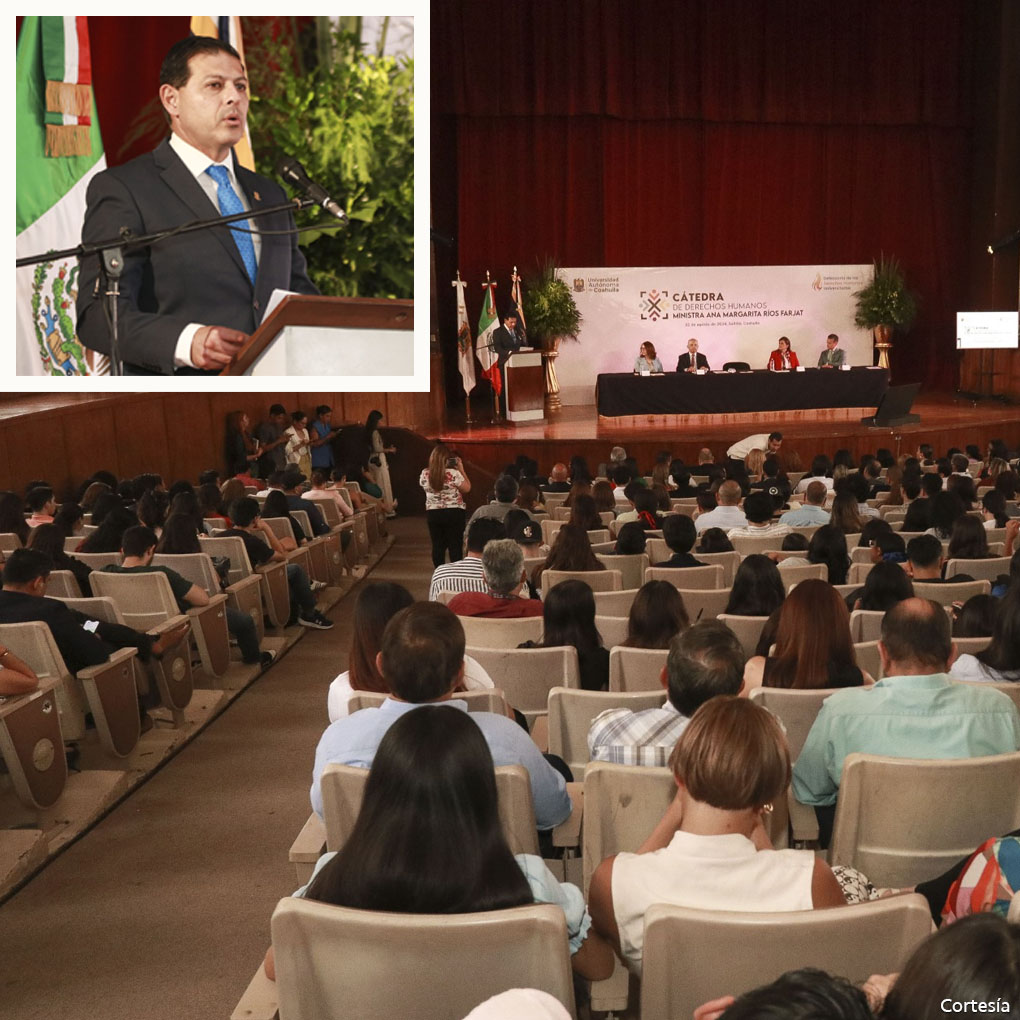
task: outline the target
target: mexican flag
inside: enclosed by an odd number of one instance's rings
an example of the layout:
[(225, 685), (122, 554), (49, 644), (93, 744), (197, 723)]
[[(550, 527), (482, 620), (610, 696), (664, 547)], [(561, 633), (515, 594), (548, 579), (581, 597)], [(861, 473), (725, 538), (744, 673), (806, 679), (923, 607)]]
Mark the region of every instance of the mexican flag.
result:
[(457, 279), (452, 283), (457, 292), (457, 328), (458, 366), (466, 396), (470, 393), (476, 385), (476, 380), (474, 360), (474, 354), (466, 305), (465, 290), (466, 284), (461, 278), (458, 270)]
[(502, 380), (498, 365), (498, 357), (492, 346), (492, 334), (499, 325), (496, 309), (495, 292), (496, 283), (488, 281), (482, 285), (485, 292), (478, 328), (475, 350), (482, 367), (484, 377), (489, 380), (496, 394), (502, 393)]
[[(18, 257), (72, 247), (80, 243), (87, 185), (93, 175), (106, 167), (91, 84), (91, 66), (86, 17), (49, 17), (25, 16), (16, 55), (16, 208)], [(107, 372), (106, 358), (84, 349), (75, 336), (75, 303), (78, 266), (74, 258), (23, 267), (17, 270), (16, 307), (17, 375), (86, 375)]]

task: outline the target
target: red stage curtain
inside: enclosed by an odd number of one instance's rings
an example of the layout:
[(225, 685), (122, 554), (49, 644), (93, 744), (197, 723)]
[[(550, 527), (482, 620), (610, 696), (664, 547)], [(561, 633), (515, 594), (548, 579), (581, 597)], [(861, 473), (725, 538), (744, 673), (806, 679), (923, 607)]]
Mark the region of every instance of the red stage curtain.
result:
[[(527, 269), (548, 255), (573, 266), (867, 263), (882, 252), (898, 256), (922, 304), (918, 322), (893, 353), (895, 377), (945, 388), (955, 386), (954, 312), (966, 303), (970, 204), (974, 50), (995, 41), (976, 39), (966, 0), (887, 3), (875, 0), (828, 4), (798, 0), (705, 0), (683, 3), (631, 0), (491, 3), (433, 0), (432, 33), (434, 138), (456, 139), (456, 187), (433, 187), (435, 229), (456, 238), (456, 250), (437, 253), (437, 266), (477, 283), (489, 268), (505, 285), (513, 261)], [(443, 334), (453, 337), (452, 298), (441, 288)], [(433, 178), (451, 153), (433, 145)], [(468, 313), (475, 318), (480, 298), (471, 287)]]

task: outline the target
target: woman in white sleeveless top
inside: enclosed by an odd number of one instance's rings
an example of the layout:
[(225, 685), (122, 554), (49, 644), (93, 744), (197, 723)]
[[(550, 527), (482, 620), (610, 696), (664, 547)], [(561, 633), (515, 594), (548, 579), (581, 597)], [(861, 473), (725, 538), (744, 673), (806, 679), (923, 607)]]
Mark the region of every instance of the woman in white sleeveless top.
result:
[(768, 912), (812, 909), (846, 904), (841, 887), (828, 865), (808, 850), (773, 850), (763, 824), (763, 813), (786, 792), (792, 770), (786, 740), (774, 716), (754, 703), (738, 697), (715, 697), (700, 707), (682, 734), (670, 762), (678, 784), (678, 794), (656, 829), (636, 853), (620, 853), (604, 860), (593, 875), (589, 891), (589, 909), (596, 929), (615, 944), (630, 969), (641, 974), (645, 910), (655, 903), (666, 903), (695, 909)]

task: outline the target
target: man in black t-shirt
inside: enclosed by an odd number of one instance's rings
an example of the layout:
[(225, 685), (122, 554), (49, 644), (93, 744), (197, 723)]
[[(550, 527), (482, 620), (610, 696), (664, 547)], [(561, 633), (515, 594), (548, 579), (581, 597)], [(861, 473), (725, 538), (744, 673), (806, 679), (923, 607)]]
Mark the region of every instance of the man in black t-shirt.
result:
[[(220, 533), (220, 537), (240, 537), (244, 543), (251, 565), (257, 566), (270, 562), (286, 562), (286, 554), (269, 525), (261, 519), (259, 504), (252, 497), (245, 497), (234, 502), (228, 510), (235, 527)], [(292, 605), (292, 621), (309, 628), (327, 630), (333, 628), (333, 623), (318, 610), (306, 571), (299, 564), (287, 563), (287, 573)]]

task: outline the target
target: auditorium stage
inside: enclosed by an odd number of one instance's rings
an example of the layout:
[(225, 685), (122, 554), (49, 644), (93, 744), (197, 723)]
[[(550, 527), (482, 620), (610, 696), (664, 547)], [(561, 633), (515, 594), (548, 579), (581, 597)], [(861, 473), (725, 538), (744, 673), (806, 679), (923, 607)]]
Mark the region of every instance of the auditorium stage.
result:
[(649, 469), (659, 451), (667, 449), (689, 463), (696, 460), (697, 451), (707, 445), (720, 460), (731, 443), (749, 434), (776, 430), (784, 433), (784, 452), (797, 451), (807, 467), (813, 453), (846, 447), (857, 456), (885, 446), (897, 454), (914, 452), (920, 442), (930, 442), (939, 454), (949, 447), (975, 443), (983, 449), (991, 438), (1003, 438), (1012, 449), (1020, 445), (1020, 405), (1007, 405), (992, 399), (971, 400), (956, 394), (920, 394), (911, 411), (921, 416), (919, 425), (871, 428), (861, 424), (861, 417), (874, 413), (875, 407), (803, 410), (762, 414), (647, 415), (618, 418), (600, 417), (593, 406), (569, 406), (537, 423), (492, 424), (491, 407), (472, 400), (473, 424), (465, 424), (463, 410), (448, 412), (448, 424), (440, 437), (466, 458), (495, 471), (522, 452), (537, 459), (543, 469), (576, 453), (585, 456), (593, 466), (607, 459), (610, 446), (620, 444)]

